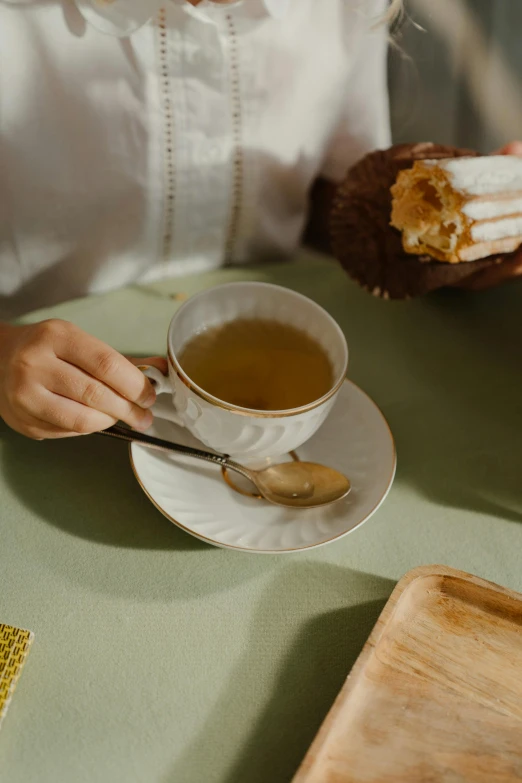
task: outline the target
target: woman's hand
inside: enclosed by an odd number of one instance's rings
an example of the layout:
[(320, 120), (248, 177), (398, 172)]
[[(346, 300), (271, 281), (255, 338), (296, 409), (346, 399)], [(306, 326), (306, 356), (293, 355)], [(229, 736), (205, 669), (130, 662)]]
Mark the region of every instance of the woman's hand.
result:
[(129, 360), (99, 340), (87, 334), (69, 322), (58, 320), (49, 320), (32, 325), (22, 326), (0, 325), (0, 415), (8, 425), (17, 431), (34, 439), (57, 438), (91, 433), (104, 429), (121, 420), (136, 429), (145, 430), (152, 422), (152, 415), (148, 408), (155, 402), (155, 392), (148, 380), (134, 364), (153, 364), (165, 372), (166, 364), (163, 359)]

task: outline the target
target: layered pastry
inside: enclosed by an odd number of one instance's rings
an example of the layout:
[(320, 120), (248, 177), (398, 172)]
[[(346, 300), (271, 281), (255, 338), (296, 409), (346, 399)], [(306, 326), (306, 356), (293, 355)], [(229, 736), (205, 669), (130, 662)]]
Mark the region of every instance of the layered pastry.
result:
[[(411, 175), (416, 166), (429, 172), (432, 179), (437, 166), (444, 174), (441, 179), (450, 181), (448, 171), (462, 163), (468, 167), (476, 161), (479, 169), (491, 171), (489, 163), (477, 163), (483, 160), (473, 151), (429, 143), (397, 145), (389, 149), (369, 154), (350, 169), (336, 192), (330, 219), (332, 252), (352, 278), (375, 296), (396, 299), (418, 296), (443, 287), (477, 287), (478, 282), (502, 277), (504, 270), (520, 275), (522, 248), (507, 254), (498, 250), (518, 247), (517, 235), (500, 236), (493, 231), (504, 231), (502, 221), (507, 218), (512, 232), (512, 215), (506, 215), (502, 210), (512, 210), (519, 197), (514, 178), (506, 180), (505, 174), (496, 173), (499, 180), (502, 176), (502, 189), (493, 190), (495, 178), (488, 174), (490, 191), (470, 192), (486, 185), (482, 175), (473, 181), (461, 178), (459, 190), (450, 182), (447, 189), (460, 211), (458, 215), (450, 209), (441, 221), (437, 190), (427, 192), (432, 204), (421, 208), (430, 215), (429, 226), (416, 234), (424, 241), (418, 242), (415, 253), (405, 251), (401, 232), (390, 225), (392, 206), (391, 189), (404, 174)], [(447, 219), (450, 236), (446, 258), (464, 251), (464, 236), (470, 236), (472, 251), (468, 250), (468, 259), (482, 245), (481, 252), (488, 251), (487, 257), (460, 263), (449, 263), (434, 256), (443, 254), (432, 238), (429, 249), (425, 240), (431, 227), (443, 225)], [(511, 172), (513, 162), (520, 173), (522, 164), (519, 159), (507, 158)], [(408, 247), (413, 246), (414, 233), (408, 235)], [(475, 224), (479, 234), (471, 235), (470, 229)], [(461, 225), (464, 230), (453, 240)], [(522, 176), (518, 175), (521, 181), (520, 196), (522, 200)], [(496, 229), (490, 228), (498, 220)], [(498, 211), (490, 217), (492, 209)], [(471, 212), (462, 212), (464, 207)]]
[(411, 169), (401, 171), (391, 189), (392, 197), (391, 225), (401, 231), (403, 248), (407, 253), (419, 255), (427, 254), (440, 261), (453, 263), (474, 261), (499, 253), (513, 253), (522, 243), (522, 158), (514, 156), (488, 156), (416, 161)]

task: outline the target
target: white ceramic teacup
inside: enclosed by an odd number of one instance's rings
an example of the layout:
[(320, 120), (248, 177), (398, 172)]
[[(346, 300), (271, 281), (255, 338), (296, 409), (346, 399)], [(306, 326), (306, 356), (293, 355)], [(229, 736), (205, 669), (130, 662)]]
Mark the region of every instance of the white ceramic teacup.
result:
[[(222, 285), (196, 295), (183, 304), (174, 316), (168, 329), (168, 378), (152, 367), (142, 368), (155, 385), (158, 398), (152, 409), (154, 415), (185, 427), (206, 446), (218, 452), (233, 455), (237, 460), (250, 461), (281, 456), (299, 447), (313, 435), (324, 421), (333, 406), (347, 371), (348, 347), (341, 329), (330, 315), (313, 301), (291, 290), (257, 281)], [(333, 382), (328, 394), (300, 408), (278, 411), (266, 411), (241, 408), (215, 398), (196, 385), (183, 370), (177, 358), (189, 340), (202, 330), (232, 321), (239, 318), (253, 318), (268, 319), (293, 326), (310, 335), (319, 343), (329, 358), (333, 369)]]

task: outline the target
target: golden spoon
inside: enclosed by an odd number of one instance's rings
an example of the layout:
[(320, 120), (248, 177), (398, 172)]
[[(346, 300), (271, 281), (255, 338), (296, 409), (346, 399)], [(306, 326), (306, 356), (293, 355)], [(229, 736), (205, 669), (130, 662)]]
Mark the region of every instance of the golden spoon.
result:
[(261, 470), (250, 469), (232, 460), (227, 456), (212, 453), (164, 440), (116, 425), (96, 434), (118, 438), (130, 442), (136, 442), (156, 449), (178, 453), (216, 464), (236, 472), (250, 480), (266, 500), (276, 505), (295, 508), (310, 508), (330, 504), (347, 496), (351, 488), (350, 481), (340, 472), (319, 464), (308, 462), (296, 462), (280, 463)]

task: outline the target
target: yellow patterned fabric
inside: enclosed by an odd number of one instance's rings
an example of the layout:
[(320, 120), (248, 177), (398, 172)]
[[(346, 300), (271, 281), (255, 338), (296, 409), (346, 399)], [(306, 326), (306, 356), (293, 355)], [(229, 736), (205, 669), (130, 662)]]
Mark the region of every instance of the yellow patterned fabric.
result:
[(34, 635), (29, 631), (2, 624), (0, 624), (0, 726), (4, 717), (33, 640)]

